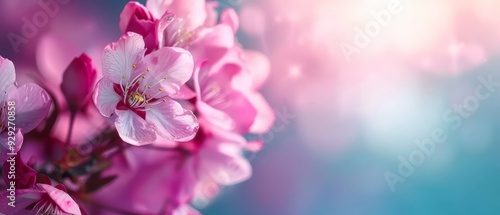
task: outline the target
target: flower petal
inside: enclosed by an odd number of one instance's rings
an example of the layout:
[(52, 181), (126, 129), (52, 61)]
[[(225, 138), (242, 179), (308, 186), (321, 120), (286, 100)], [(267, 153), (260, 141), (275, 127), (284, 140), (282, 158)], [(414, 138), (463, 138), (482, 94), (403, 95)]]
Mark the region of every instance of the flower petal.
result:
[(18, 128), (21, 128), (23, 133), (26, 133), (36, 128), (43, 120), (49, 112), (52, 103), (50, 98), (46, 91), (36, 84), (32, 83), (28, 83), (20, 87), (12, 92), (9, 96), (9, 101), (15, 101), (16, 112), (16, 116), (15, 123)]
[(6, 59), (5, 59), (0, 56), (0, 91), (1, 93), (5, 93), (10, 86), (14, 84), (16, 78), (15, 69), (13, 64), (10, 60)]
[(246, 96), (249, 100), (252, 105), (257, 111), (254, 121), (249, 131), (252, 133), (257, 133), (262, 134), (269, 131), (273, 125), (275, 120), (275, 116), (274, 112), (264, 97), (260, 93), (256, 92), (246, 93)]
[[(7, 154), (12, 152), (8, 144), (8, 139), (9, 137), (8, 132), (4, 132), (0, 133), (0, 165), (2, 165), (4, 161), (6, 161), (10, 156), (7, 155)], [(21, 129), (17, 129), (15, 136), (15, 146), (14, 144), (15, 151), (13, 152), (17, 152), (21, 149), (23, 141), (23, 136), (20, 130)]]
[(220, 22), (221, 24), (225, 24), (229, 26), (230, 26), (233, 31), (234, 35), (238, 31), (239, 25), (238, 15), (234, 9), (230, 8), (228, 8), (221, 13)]
[(166, 0), (149, 0), (146, 2), (146, 6), (156, 18), (162, 17), (167, 11), (176, 14), (176, 17), (186, 19), (189, 24), (191, 30), (201, 26), (205, 22), (207, 14), (205, 8), (205, 0), (184, 0), (180, 1)]
[(198, 121), (194, 114), (190, 111), (185, 109), (177, 102), (173, 100), (169, 99), (164, 99), (165, 102), (161, 102), (155, 105), (150, 109), (147, 110), (146, 117), (146, 121), (150, 122), (155, 127), (155, 131), (161, 136), (167, 139), (177, 141), (188, 141), (194, 138), (198, 130), (199, 126)]
[(224, 136), (210, 139), (205, 142), (207, 146), (200, 151), (200, 159), (204, 162), (200, 162), (202, 171), (219, 184), (224, 185), (234, 185), (250, 178), (252, 171), (250, 163), (241, 155), (242, 151), (241, 150), (244, 143), (245, 145), (245, 140), (236, 133), (224, 132)]
[(190, 53), (182, 48), (168, 47), (164, 47), (146, 56), (144, 60), (151, 70), (151, 75), (147, 77), (141, 85), (151, 86), (160, 81), (161, 81), (159, 85), (164, 91), (170, 95), (176, 94), (180, 89), (191, 77), (193, 73), (194, 64), (193, 59)]
[(214, 62), (218, 60), (227, 53), (227, 51), (235, 45), (233, 30), (229, 25), (220, 24), (210, 28), (205, 28), (201, 29), (198, 33), (198, 39), (190, 46), (190, 50), (195, 60), (195, 62), (199, 62), (203, 60), (207, 60), (211, 62)]
[(172, 4), (173, 0), (147, 0), (146, 2), (146, 6), (156, 18), (159, 18), (163, 16), (165, 12), (167, 12), (168, 7)]
[(207, 122), (225, 130), (233, 130), (236, 126), (234, 121), (225, 113), (212, 107), (204, 102), (200, 100), (199, 99), (196, 103), (198, 111), (200, 112), (202, 117), (207, 120)]
[(102, 56), (103, 70), (103, 76), (109, 78), (112, 82), (116, 83), (120, 83), (121, 79), (125, 79), (122, 81), (126, 82), (131, 79), (132, 71), (135, 64), (139, 64), (143, 57), (146, 50), (144, 41), (142, 36), (136, 33), (128, 32), (120, 38), (118, 42), (109, 45), (104, 48)]
[(116, 112), (118, 117), (115, 122), (115, 125), (120, 137), (126, 142), (133, 145), (143, 145), (154, 142), (156, 138), (156, 135), (154, 131), (154, 127), (143, 119), (137, 115), (137, 114), (130, 110), (125, 111), (121, 111), (117, 110)]
[(251, 76), (253, 89), (260, 89), (265, 83), (269, 76), (270, 70), (270, 63), (268, 57), (263, 54), (259, 52), (255, 51), (253, 51), (245, 50), (242, 56), (244, 59), (246, 67)]
[(97, 89), (94, 95), (94, 101), (96, 106), (99, 111), (103, 116), (110, 117), (115, 111), (117, 105), (121, 99), (121, 97), (117, 94), (113, 88), (114, 83), (109, 80), (110, 79), (104, 78), (99, 81), (99, 82), (97, 86)]
[(49, 196), (57, 205), (61, 210), (67, 213), (77, 215), (81, 215), (81, 212), (79, 207), (77, 203), (65, 192), (52, 186), (46, 184), (42, 184), (40, 183), (36, 185), (41, 189), (46, 191)]

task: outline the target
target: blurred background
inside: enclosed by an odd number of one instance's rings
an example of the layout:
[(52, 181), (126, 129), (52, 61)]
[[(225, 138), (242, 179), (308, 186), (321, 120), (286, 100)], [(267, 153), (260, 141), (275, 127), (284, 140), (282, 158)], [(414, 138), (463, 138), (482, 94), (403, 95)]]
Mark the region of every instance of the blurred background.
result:
[[(265, 139), (265, 147), (260, 153), (249, 155), (254, 169), (253, 177), (244, 183), (224, 189), (223, 194), (209, 204), (198, 204), (205, 215), (298, 215), (367, 214), (382, 215), (411, 214), (500, 214), (500, 133), (500, 47), (500, 1), (492, 0), (289, 0), (220, 0), (220, 9), (231, 7), (238, 11), (240, 18), (239, 42), (246, 48), (261, 52), (268, 56), (271, 72), (263, 92), (277, 114), (276, 124), (270, 132), (262, 136), (248, 135), (249, 139)], [(40, 9), (37, 0), (0, 0), (0, 55), (13, 60), (21, 82), (37, 76), (50, 76), (44, 71), (57, 69), (63, 71), (72, 59), (84, 52), (97, 58), (105, 45), (119, 38), (119, 14), (127, 1), (71, 0), (27, 38), (19, 40), (14, 37), (22, 34), (24, 19), (33, 17)], [(441, 136), (444, 141), (436, 141), (436, 131)], [(421, 148), (426, 139), (433, 142)]]

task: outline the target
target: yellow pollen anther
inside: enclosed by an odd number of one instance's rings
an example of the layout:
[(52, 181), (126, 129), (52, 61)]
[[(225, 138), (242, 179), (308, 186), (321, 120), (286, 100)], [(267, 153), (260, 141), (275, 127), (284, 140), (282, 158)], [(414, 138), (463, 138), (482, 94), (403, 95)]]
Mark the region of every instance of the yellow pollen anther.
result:
[(121, 77), (124, 79), (126, 79), (126, 76), (124, 75)]
[(166, 102), (166, 99), (161, 100), (164, 102)]
[(146, 77), (147, 76), (142, 76), (142, 79), (145, 79)]
[(164, 90), (161, 88), (159, 88), (159, 91), (162, 92)]
[(130, 95), (130, 99), (133, 100), (135, 100), (139, 102), (144, 102), (145, 100), (145, 98), (138, 93), (134, 92)]
[(150, 69), (148, 67), (147, 70), (148, 74), (150, 71)]
[(151, 106), (148, 108), (152, 109), (154, 107)]
[(136, 69), (137, 67), (134, 63), (132, 66), (133, 69)]

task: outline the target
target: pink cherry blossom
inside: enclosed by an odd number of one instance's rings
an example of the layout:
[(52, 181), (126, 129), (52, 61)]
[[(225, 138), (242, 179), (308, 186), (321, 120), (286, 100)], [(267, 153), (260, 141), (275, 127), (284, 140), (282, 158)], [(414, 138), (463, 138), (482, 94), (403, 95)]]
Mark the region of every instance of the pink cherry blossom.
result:
[(98, 110), (106, 117), (116, 117), (115, 126), (120, 136), (124, 141), (134, 145), (141, 145), (154, 142), (158, 135), (164, 138), (177, 141), (188, 141), (194, 137), (198, 129), (197, 119), (191, 111), (185, 109), (177, 102), (170, 97), (178, 92), (183, 84), (187, 82), (192, 75), (193, 67), (193, 61), (190, 53), (183, 49), (164, 47), (145, 56), (145, 47), (143, 39), (139, 34), (129, 32), (118, 41), (107, 46), (103, 53), (103, 78), (98, 84), (94, 99)]
[(234, 48), (223, 55), (220, 60), (212, 64), (208, 63), (204, 64), (195, 73), (194, 77), (195, 89), (198, 94), (197, 107), (202, 117), (206, 118), (209, 122), (224, 129), (238, 132), (243, 134), (247, 132), (258, 133), (264, 133), (268, 131), (274, 122), (274, 114), (271, 108), (267, 102), (257, 90), (261, 85), (263, 81), (261, 76), (265, 71), (265, 66), (244, 69), (246, 59), (242, 59), (241, 52), (238, 48)]
[[(9, 127), (13, 128), (14, 128), (13, 132), (15, 133), (15, 148), (14, 152), (17, 152), (21, 147), (23, 139), (23, 134), (29, 132), (37, 127), (47, 115), (51, 106), (51, 100), (45, 91), (36, 84), (30, 83), (24, 85), (18, 88), (15, 83), (16, 77), (14, 65), (11, 61), (0, 57), (0, 140), (2, 147), (0, 147), (0, 162), (6, 161), (8, 152), (12, 152), (9, 148), (8, 142), (9, 132)], [(9, 125), (8, 115), (9, 107), (14, 107), (15, 111), (15, 120)], [(15, 103), (13, 106), (8, 103)], [(13, 122), (15, 126), (11, 126)]]

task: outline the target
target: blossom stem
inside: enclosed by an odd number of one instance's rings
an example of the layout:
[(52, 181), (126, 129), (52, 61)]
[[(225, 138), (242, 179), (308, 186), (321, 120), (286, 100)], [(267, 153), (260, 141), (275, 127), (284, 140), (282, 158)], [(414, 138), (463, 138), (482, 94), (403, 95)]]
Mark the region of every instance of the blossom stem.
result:
[(72, 111), (71, 111), (70, 119), (70, 123), (68, 133), (66, 139), (66, 146), (69, 146), (70, 145), (71, 137), (74, 125), (75, 118), (76, 116), (76, 112)]

